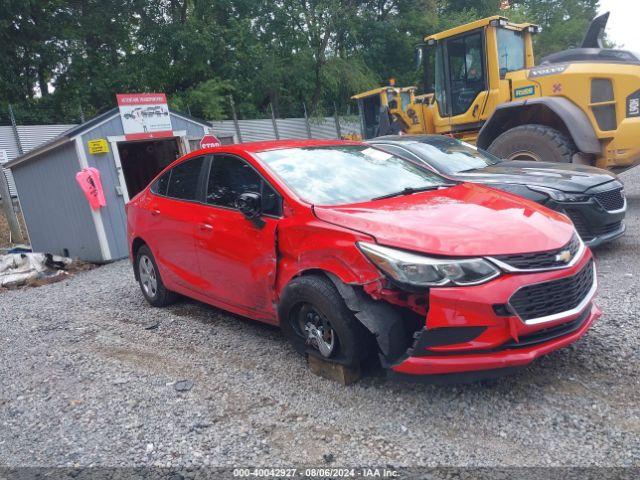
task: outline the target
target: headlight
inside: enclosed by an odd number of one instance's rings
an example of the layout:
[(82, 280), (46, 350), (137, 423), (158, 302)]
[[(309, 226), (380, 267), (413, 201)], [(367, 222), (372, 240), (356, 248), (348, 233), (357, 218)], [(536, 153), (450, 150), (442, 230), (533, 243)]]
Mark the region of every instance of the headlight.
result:
[(481, 258), (465, 259), (458, 260), (454, 259), (444, 259), (432, 258), (370, 243), (358, 242), (358, 246), (368, 259), (372, 261), (377, 267), (390, 277), (400, 283), (423, 287), (434, 287), (454, 285), (474, 285), (486, 282), (500, 275), (500, 270), (489, 262)]
[(586, 202), (591, 198), (587, 195), (570, 193), (566, 193), (552, 188), (543, 187), (539, 186), (526, 186), (531, 190), (546, 194), (551, 198), (557, 201), (566, 202)]

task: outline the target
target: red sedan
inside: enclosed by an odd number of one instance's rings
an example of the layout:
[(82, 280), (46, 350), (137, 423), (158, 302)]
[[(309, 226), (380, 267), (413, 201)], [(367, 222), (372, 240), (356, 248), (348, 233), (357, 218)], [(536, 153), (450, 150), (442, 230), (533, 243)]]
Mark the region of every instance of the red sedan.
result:
[(566, 217), (523, 198), (481, 186), (450, 181), (407, 160), (357, 142), (308, 140), (266, 142), (225, 146), (196, 151), (174, 162), (128, 204), (128, 237), (135, 275), (146, 299), (154, 306), (168, 305), (178, 293), (256, 320), (280, 326), (299, 352), (352, 367), (374, 358), (393, 373), (439, 379), (442, 374), (457, 374), (457, 379), (484, 377), (523, 366), (540, 356), (580, 339), (601, 312), (593, 302), (596, 286), (595, 262)]

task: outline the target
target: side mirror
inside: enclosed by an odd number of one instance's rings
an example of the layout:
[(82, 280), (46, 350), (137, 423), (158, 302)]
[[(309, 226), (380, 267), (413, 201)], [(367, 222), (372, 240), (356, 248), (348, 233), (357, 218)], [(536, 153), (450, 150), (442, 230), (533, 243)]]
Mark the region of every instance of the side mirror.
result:
[(247, 219), (252, 220), (259, 217), (262, 213), (262, 199), (260, 193), (247, 192), (239, 195), (236, 201), (236, 207)]
[(264, 227), (265, 223), (261, 218), (262, 212), (262, 198), (259, 193), (247, 192), (246, 193), (240, 194), (236, 200), (236, 207), (248, 220), (252, 222), (254, 226), (260, 229)]

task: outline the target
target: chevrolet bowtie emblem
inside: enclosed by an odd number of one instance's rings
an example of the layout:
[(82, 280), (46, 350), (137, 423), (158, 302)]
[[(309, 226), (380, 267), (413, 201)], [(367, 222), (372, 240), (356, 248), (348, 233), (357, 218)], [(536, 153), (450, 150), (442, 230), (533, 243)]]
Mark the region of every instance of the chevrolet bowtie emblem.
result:
[(568, 250), (563, 250), (555, 256), (555, 261), (561, 261), (565, 263), (568, 263), (571, 259), (571, 252)]

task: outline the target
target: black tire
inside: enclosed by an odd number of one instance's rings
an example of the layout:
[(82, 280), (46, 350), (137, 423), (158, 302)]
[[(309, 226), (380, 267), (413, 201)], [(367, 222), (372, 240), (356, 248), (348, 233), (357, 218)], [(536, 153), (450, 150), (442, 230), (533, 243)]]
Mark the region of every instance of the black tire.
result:
[[(162, 280), (154, 257), (147, 245), (143, 245), (137, 250), (135, 264), (136, 272), (136, 276), (143, 295), (150, 305), (157, 307), (163, 307), (175, 302), (179, 295), (166, 288)], [(145, 280), (150, 280), (145, 277), (145, 271), (148, 276), (154, 275), (155, 283), (148, 281), (145, 285)]]
[(572, 140), (562, 133), (555, 129), (544, 125), (530, 124), (513, 128), (503, 133), (494, 140), (487, 151), (501, 158), (513, 160), (532, 160), (565, 163), (571, 163), (574, 155), (577, 150)]
[[(359, 322), (348, 308), (336, 288), (329, 279), (321, 275), (308, 275), (293, 279), (283, 292), (278, 307), (278, 312), (282, 331), (291, 342), (298, 352), (304, 355), (314, 355), (329, 361), (341, 364), (352, 368), (358, 366), (375, 351), (372, 343), (373, 337)], [(317, 348), (307, 343), (307, 338), (301, 330), (298, 324), (299, 311), (308, 304), (313, 306), (319, 314), (324, 316), (337, 335), (338, 349), (329, 357), (324, 356)]]

